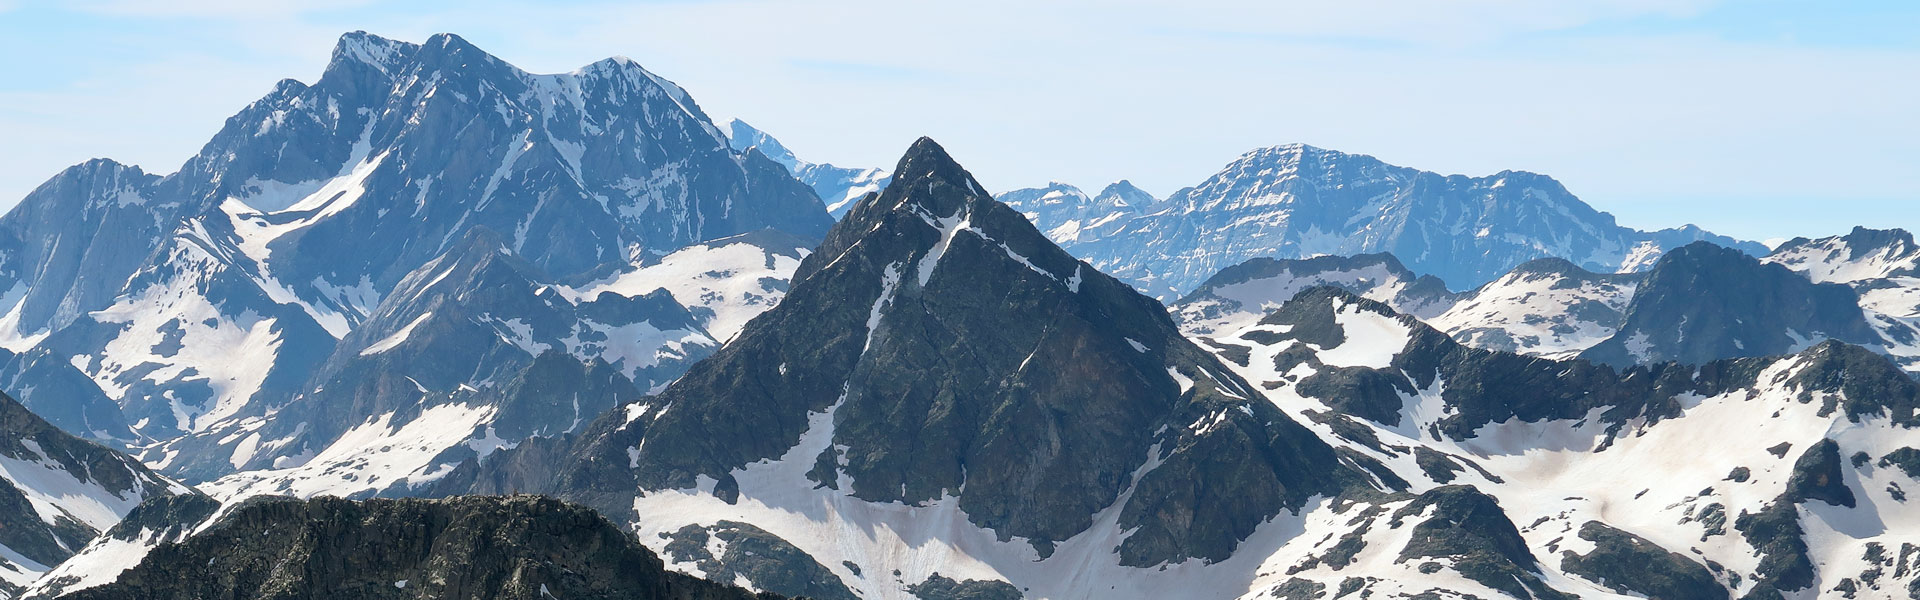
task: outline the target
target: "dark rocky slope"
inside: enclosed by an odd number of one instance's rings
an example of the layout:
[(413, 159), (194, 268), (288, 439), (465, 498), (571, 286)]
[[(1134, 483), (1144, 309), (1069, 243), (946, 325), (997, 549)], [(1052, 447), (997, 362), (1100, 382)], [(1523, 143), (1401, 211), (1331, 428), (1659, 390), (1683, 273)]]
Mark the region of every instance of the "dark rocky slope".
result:
[(471, 497), (440, 500), (374, 500), (359, 502), (328, 498), (305, 501), (272, 497), (255, 498), (228, 512), (208, 528), (182, 542), (160, 546), (116, 582), (64, 596), (76, 599), (168, 598), (296, 599), (301, 598), (425, 598), (526, 599), (567, 598), (661, 600), (777, 599), (665, 570), (662, 561), (622, 530), (593, 511), (546, 498), (516, 497)]
[(48, 423), (6, 394), (0, 392), (0, 597), (18, 592), (39, 573), (66, 560), (146, 498), (192, 493), (189, 489), (158, 476), (131, 457), (75, 437)]
[(1582, 358), (1618, 366), (1663, 362), (1702, 363), (1717, 359), (1793, 353), (1823, 339), (1835, 339), (1858, 345), (1879, 346), (1881, 339), (1862, 314), (1857, 294), (1846, 285), (1815, 283), (1781, 265), (1766, 263), (1736, 250), (1697, 241), (1663, 256), (1636, 291), (1618, 333), (1583, 353)]
[[(1118, 525), (1135, 531), (1118, 548), (1122, 564), (1148, 566), (1194, 558), (1222, 561), (1259, 523), (1355, 480), (1326, 444), (1266, 402), (1208, 353), (1183, 339), (1159, 303), (1081, 263), (1048, 242), (1018, 213), (995, 201), (936, 144), (923, 138), (909, 150), (887, 192), (861, 201), (802, 264), (790, 293), (780, 305), (752, 321), (738, 337), (661, 394), (601, 418), (573, 444), (562, 467), (550, 478), (522, 455), (552, 456), (551, 444), (505, 452), (474, 473), (459, 476), (492, 488), (546, 489), (629, 517), (635, 495), (641, 491), (690, 488), (711, 477), (714, 495), (731, 502), (740, 494), (735, 472), (757, 461), (779, 460), (807, 434), (829, 434), (832, 444), (805, 460), (811, 487), (868, 501), (921, 505), (952, 494), (974, 525), (1030, 541), (1044, 558), (1055, 544), (1089, 528), (1094, 514), (1124, 498)], [(810, 415), (830, 414), (831, 431), (809, 431)], [(1157, 466), (1133, 478), (1149, 459)]]

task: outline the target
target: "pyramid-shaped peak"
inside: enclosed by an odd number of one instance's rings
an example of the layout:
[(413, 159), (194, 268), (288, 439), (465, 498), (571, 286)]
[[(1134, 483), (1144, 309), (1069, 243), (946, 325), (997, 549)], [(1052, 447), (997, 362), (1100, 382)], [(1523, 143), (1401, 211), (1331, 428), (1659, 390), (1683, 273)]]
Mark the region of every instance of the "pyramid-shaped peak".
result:
[(956, 171), (964, 175), (964, 170), (941, 145), (929, 137), (922, 136), (913, 143), (896, 166), (895, 173), (899, 176), (914, 178), (929, 174), (942, 174), (951, 175)]
[(746, 146), (761, 145), (765, 141), (772, 139), (770, 135), (739, 118), (733, 118), (727, 124), (729, 135), (741, 150)]
[[(999, 204), (946, 150), (931, 138), (922, 137), (915, 141), (897, 164), (892, 181), (881, 196), (880, 206), (889, 210), (909, 203), (936, 217), (955, 215), (964, 207), (980, 208), (980, 204)], [(942, 188), (959, 190), (959, 193), (942, 193)]]
[[(972, 524), (1046, 548), (1099, 526), (1092, 516), (1117, 502), (1146, 459), (1164, 474), (1196, 472), (1249, 502), (1199, 503), (1169, 483), (1143, 478), (1116, 528), (1137, 532), (1118, 547), (1123, 564), (1146, 567), (1195, 557), (1223, 561), (1252, 527), (1329, 489), (1339, 464), (1331, 448), (1275, 408), (1216, 359), (1181, 336), (1162, 305), (1065, 253), (1011, 207), (996, 200), (935, 141), (922, 137), (909, 148), (885, 191), (856, 205), (800, 267), (785, 298), (753, 320), (726, 346), (641, 406), (672, 406), (601, 428), (559, 477), (571, 481), (618, 481), (623, 490), (685, 489), (704, 475), (727, 485), (728, 502), (745, 503), (754, 492), (733, 479), (746, 465), (791, 464), (797, 489), (830, 490), (869, 502), (917, 505), (953, 496)], [(1055, 419), (1063, 409), (1102, 416), (1098, 419)], [(1201, 448), (1205, 451), (1148, 453), (1155, 448)]]
[(1134, 185), (1129, 181), (1124, 179), (1108, 185), (1097, 194), (1094, 199), (1097, 203), (1112, 207), (1138, 210), (1158, 201), (1156, 197)]
[(798, 161), (796, 156), (778, 140), (767, 133), (736, 117), (727, 124), (728, 137), (731, 147), (737, 151), (743, 152), (751, 148), (758, 148), (761, 153), (790, 169), (794, 168)]

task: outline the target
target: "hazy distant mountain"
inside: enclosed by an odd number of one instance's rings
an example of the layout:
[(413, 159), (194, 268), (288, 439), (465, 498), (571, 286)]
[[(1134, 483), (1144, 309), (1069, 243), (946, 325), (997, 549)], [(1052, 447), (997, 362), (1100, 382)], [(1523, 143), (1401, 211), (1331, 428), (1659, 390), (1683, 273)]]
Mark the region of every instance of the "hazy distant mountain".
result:
[(1074, 186), (1056, 182), (1042, 188), (1027, 188), (1001, 193), (995, 197), (1023, 214), (1056, 243), (1065, 244), (1079, 239), (1080, 231), (1084, 229), (1095, 229), (1114, 221), (1138, 215), (1156, 200), (1151, 196), (1125, 180), (1108, 185), (1099, 195), (1089, 196)]
[(1707, 240), (1758, 255), (1767, 252), (1764, 246), (1713, 235), (1690, 226), (1646, 233), (1617, 225), (1610, 214), (1596, 211), (1546, 175), (1509, 171), (1485, 177), (1449, 176), (1390, 165), (1373, 158), (1296, 144), (1250, 151), (1198, 185), (1180, 190), (1136, 214), (1119, 211), (1078, 218), (1078, 227), (1043, 217), (1036, 224), (1072, 253), (1168, 302), (1187, 294), (1215, 272), (1252, 258), (1296, 258), (1388, 252), (1416, 273), (1437, 276), (1460, 289), (1476, 288), (1528, 260), (1559, 256), (1586, 270), (1606, 273), (1645, 270), (1664, 252), (1696, 240)]
[(787, 168), (796, 178), (812, 187), (826, 205), (829, 213), (835, 218), (840, 218), (849, 210), (854, 202), (869, 193), (875, 193), (884, 188), (891, 179), (891, 174), (884, 169), (839, 167), (829, 164), (808, 162), (799, 158), (776, 139), (738, 119), (729, 122), (731, 146), (741, 152), (754, 148)]

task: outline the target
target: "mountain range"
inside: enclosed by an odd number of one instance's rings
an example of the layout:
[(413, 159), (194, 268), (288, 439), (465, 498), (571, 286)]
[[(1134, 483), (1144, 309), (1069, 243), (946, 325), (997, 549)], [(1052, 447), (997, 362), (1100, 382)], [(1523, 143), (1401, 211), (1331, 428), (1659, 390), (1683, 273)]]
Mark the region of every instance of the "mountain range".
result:
[[(1559, 258), (1600, 274), (1646, 271), (1663, 253), (1695, 241), (1707, 241), (1757, 256), (1769, 253), (1766, 246), (1718, 235), (1690, 226), (1646, 232), (1618, 225), (1613, 216), (1590, 207), (1549, 176), (1510, 170), (1484, 177), (1445, 175), (1388, 164), (1372, 157), (1295, 143), (1250, 151), (1199, 183), (1158, 199), (1123, 179), (1092, 195), (1064, 182), (1003, 192), (997, 198), (1021, 211), (1058, 245), (1169, 304), (1190, 293), (1218, 271), (1254, 258), (1294, 259), (1390, 252), (1415, 272), (1469, 288), (1487, 284), (1514, 266), (1534, 259)], [(791, 155), (765, 132), (736, 123), (736, 148), (754, 144)], [(803, 180), (818, 181), (810, 162), (784, 160)], [(825, 198), (847, 188), (843, 184), (815, 185)], [(880, 173), (884, 171), (839, 169), (836, 173)]]
[[(1149, 310), (1152, 300), (1063, 253), (924, 139), (896, 167), (896, 185), (856, 206), (800, 268), (788, 299), (750, 323), (738, 339), (662, 393), (610, 412), (580, 435), (496, 453), (443, 480), (440, 494), (536, 490), (598, 507), (667, 544), (668, 558), (705, 572), (742, 572), (760, 590), (825, 597), (906, 598), (915, 580), (1001, 581), (1029, 597), (1317, 597), (1343, 589), (1399, 597), (1442, 593), (1526, 597), (1759, 597), (1838, 586), (1871, 595), (1916, 589), (1895, 549), (1917, 524), (1904, 517), (1907, 445), (1919, 424), (1920, 386), (1881, 354), (1835, 340), (1790, 355), (1614, 367), (1471, 348), (1408, 315), (1331, 285), (1313, 284), (1259, 318), (1188, 345), (1169, 315)], [(825, 593), (749, 568), (754, 554), (723, 548), (674, 555), (674, 544), (752, 543), (842, 583)], [(1349, 261), (1388, 270), (1390, 256)], [(1520, 275), (1569, 271), (1536, 263)]]
[(1444, 176), (1299, 144), (1255, 150), (1200, 184), (1159, 199), (1123, 180), (1091, 195), (1065, 183), (994, 193), (932, 139), (918, 139), (889, 170), (808, 162), (743, 120), (716, 126), (682, 88), (622, 57), (551, 76), (524, 72), (450, 34), (411, 44), (355, 31), (342, 37), (317, 82), (285, 81), (231, 118), (197, 155), (169, 176), (97, 159), (56, 174), (0, 222), (0, 598), (305, 597), (989, 599), (1052, 598), (1920, 598), (1920, 526), (1904, 489), (1920, 485), (1920, 249), (1905, 231), (1866, 229), (1766, 248), (1686, 227), (1647, 233), (1620, 226), (1543, 175)]
[(1691, 226), (1646, 233), (1618, 225), (1612, 216), (1589, 207), (1548, 176), (1511, 170), (1486, 177), (1443, 175), (1387, 164), (1371, 157), (1294, 144), (1251, 151), (1199, 183), (1122, 218), (1086, 221), (1066, 232), (1041, 220), (1043, 230), (1060, 231), (1063, 247), (1167, 302), (1183, 296), (1218, 270), (1256, 257), (1291, 258), (1385, 252), (1395, 255), (1414, 271), (1465, 286), (1479, 286), (1528, 259), (1560, 257), (1589, 270), (1606, 273), (1643, 271), (1666, 251), (1700, 239), (1760, 255), (1766, 247), (1711, 234)]
[[(625, 59), (610, 59), (561, 75), (529, 75), (448, 34), (415, 45), (355, 32), (342, 38), (324, 75), (312, 86), (288, 79), (236, 116), (176, 174), (157, 178), (107, 161), (93, 161), (58, 175), (0, 220), (0, 258), (17, 277), (5, 326), (17, 355), (6, 364), (20, 389), (67, 391), (86, 404), (52, 412), (67, 428), (132, 451), (165, 472), (200, 482), (246, 470), (263, 471), (218, 488), (276, 487), (350, 462), (365, 470), (367, 439), (409, 439), (407, 456), (383, 453), (381, 480), (314, 488), (346, 495), (431, 479), (435, 457), (460, 447), (479, 453), (520, 439), (496, 437), (556, 431), (589, 419), (623, 393), (636, 395), (670, 382), (739, 327), (741, 308), (777, 302), (786, 275), (832, 221), (812, 191), (758, 151), (736, 152), (681, 88)], [(528, 417), (509, 405), (544, 378), (604, 378), (602, 371), (622, 376), (575, 399), (579, 414)], [(687, 274), (729, 270), (733, 275), (701, 283)]]

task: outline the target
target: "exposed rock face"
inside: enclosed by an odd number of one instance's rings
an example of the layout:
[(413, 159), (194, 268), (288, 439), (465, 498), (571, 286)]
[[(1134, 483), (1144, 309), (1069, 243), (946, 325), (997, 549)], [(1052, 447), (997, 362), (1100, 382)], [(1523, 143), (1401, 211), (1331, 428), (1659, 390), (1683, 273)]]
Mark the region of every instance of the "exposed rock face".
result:
[[(1583, 354), (1619, 367), (1671, 359), (1695, 363), (1721, 358), (1788, 353), (1829, 337), (1881, 350), (1910, 369), (1920, 364), (1920, 293), (1920, 280), (1873, 257), (1902, 254), (1901, 231), (1880, 235), (1856, 235), (1804, 243), (1808, 247), (1839, 247), (1821, 260), (1772, 257), (1760, 262), (1733, 251), (1702, 244), (1676, 251), (1662, 263), (1658, 286), (1642, 286), (1653, 274), (1597, 274), (1555, 257), (1531, 261), (1472, 291), (1452, 294), (1436, 277), (1414, 275), (1389, 255), (1327, 256), (1296, 260), (1257, 258), (1223, 270), (1172, 307), (1185, 332), (1215, 337), (1242, 329), (1313, 285), (1334, 285), (1417, 317), (1472, 347), (1560, 359)], [(1839, 284), (1814, 284), (1765, 263), (1792, 263), (1809, 275), (1847, 273), (1860, 296), (1852, 299)], [(1634, 332), (1620, 333), (1635, 297), (1643, 295)], [(1887, 242), (1879, 246), (1848, 246), (1844, 239)], [(1844, 260), (1849, 249), (1866, 255), (1856, 264)]]
[(120, 293), (128, 277), (144, 263), (183, 217), (199, 207), (176, 196), (181, 185), (163, 183), (162, 178), (145, 173), (139, 168), (100, 158), (69, 168), (43, 184), (0, 219), (0, 286), (9, 310), (0, 322), (6, 338), (60, 328), (87, 311), (102, 306)]
[(1583, 358), (1618, 366), (1668, 361), (1696, 364), (1723, 358), (1772, 355), (1796, 352), (1826, 338), (1876, 347), (1882, 340), (1864, 318), (1857, 295), (1845, 285), (1815, 283), (1783, 267), (1762, 262), (1736, 250), (1702, 242), (1688, 245), (1661, 258), (1629, 303), (1623, 325), (1612, 337), (1581, 354)]
[[(893, 171), (812, 165), (738, 121), (729, 140), (673, 85), (620, 58), (556, 77), (524, 74), (448, 35), (417, 45), (349, 34), (320, 83), (285, 82), (241, 115), (181, 173), (162, 178), (102, 161), (74, 168), (0, 223), (0, 347), (0, 384), (19, 386), (56, 424), (0, 401), (0, 597), (749, 597), (722, 584), (830, 600), (1081, 598), (1560, 598), (1619, 595), (1698, 599), (1900, 595), (1920, 588), (1920, 534), (1904, 511), (1919, 472), (1920, 385), (1877, 352), (1920, 358), (1919, 250), (1902, 231), (1792, 242), (1762, 262), (1704, 243), (1677, 249), (1645, 275), (1592, 272), (1637, 269), (1698, 230), (1645, 233), (1621, 229), (1540, 176), (1443, 177), (1301, 146), (1256, 152), (1207, 184), (1160, 201), (1122, 181), (1092, 197), (1065, 184), (992, 196), (936, 144), (921, 139)], [(52, 427), (131, 447), (220, 497), (552, 492), (604, 512), (531, 497), (356, 502), (265, 497), (226, 506)], [(1131, 284), (1163, 284), (1230, 263), (1168, 313)], [(846, 218), (830, 229), (816, 194), (836, 196)], [(1433, 268), (1485, 286), (1451, 293)], [(1055, 243), (1083, 248), (1107, 263), (1080, 262)], [(98, 262), (99, 272), (47, 274)]]
[(1124, 179), (1107, 185), (1092, 198), (1094, 205), (1118, 208), (1123, 206), (1131, 208), (1136, 212), (1146, 210), (1159, 201), (1152, 194), (1141, 189), (1128, 180)]
[(1830, 439), (1822, 439), (1804, 452), (1794, 463), (1792, 476), (1788, 481), (1787, 489), (1783, 497), (1795, 503), (1818, 500), (1834, 506), (1855, 507), (1856, 503), (1855, 497), (1844, 481), (1845, 476), (1837, 444)]
[[(231, 210), (237, 220), (272, 220), (281, 204), (313, 210), (290, 236), (275, 236), (279, 279), (309, 282), (316, 275), (349, 287), (365, 274), (382, 289), (440, 253), (470, 225), (512, 233), (514, 250), (549, 273), (576, 273), (645, 251), (664, 252), (692, 243), (772, 226), (817, 236), (831, 223), (810, 191), (788, 178), (756, 179), (756, 163), (772, 166), (766, 157), (731, 152), (723, 135), (680, 88), (624, 58), (608, 59), (563, 75), (528, 75), (453, 35), (437, 35), (418, 45), (350, 33), (340, 42), (328, 71), (314, 86), (287, 87), (284, 96), (267, 98), (233, 120), (252, 127), (273, 110), (297, 109), (302, 119), (283, 119), (328, 137), (309, 145), (340, 150), (359, 188), (344, 207), (328, 198), (274, 196), (272, 181), (290, 187), (328, 169), (308, 162), (283, 161), (250, 184), (232, 180), (233, 194), (263, 215)], [(238, 156), (275, 156), (248, 145), (276, 142), (269, 137), (241, 142), (231, 127), (214, 144), (233, 136)], [(405, 210), (410, 219), (381, 219), (382, 209)]]
[(1645, 539), (1595, 521), (1589, 521), (1579, 529), (1578, 538), (1595, 543), (1594, 548), (1585, 554), (1564, 553), (1561, 563), (1564, 569), (1592, 581), (1600, 582), (1619, 593), (1674, 600), (1725, 600), (1730, 597), (1726, 589), (1721, 587), (1707, 568), (1684, 555), (1668, 551)]
[[(1311, 289), (1238, 335), (1209, 339), (1211, 346), (1245, 348), (1246, 361), (1233, 361), (1253, 382), (1268, 390), (1288, 387), (1349, 414), (1389, 426), (1400, 426), (1407, 398), (1434, 394), (1448, 404), (1444, 414), (1431, 414), (1422, 426), (1433, 439), (1467, 439), (1480, 427), (1508, 420), (1580, 419), (1597, 409), (1602, 422), (1617, 425), (1636, 416), (1656, 420), (1680, 414), (1684, 409), (1682, 395), (1719, 394), (1763, 384), (1784, 384), (1803, 391), (1794, 395), (1810, 402), (1819, 397), (1821, 417), (1837, 412), (1851, 421), (1879, 417), (1899, 426), (1920, 426), (1920, 387), (1882, 356), (1862, 348), (1829, 340), (1797, 354), (1792, 372), (1779, 374), (1779, 381), (1759, 381), (1760, 373), (1779, 359), (1722, 360), (1697, 367), (1660, 363), (1620, 371), (1582, 361), (1553, 361), (1467, 347), (1416, 320), (1393, 312), (1390, 308), (1331, 286)], [(1349, 328), (1357, 332), (1397, 326), (1402, 329), (1391, 337), (1367, 337), (1377, 360), (1365, 365), (1326, 360), (1331, 351), (1348, 348)]]
[(150, 497), (126, 514), (124, 518), (77, 553), (34, 582), (21, 597), (28, 600), (48, 599), (113, 582), (125, 571), (138, 565), (152, 549), (164, 544), (181, 542), (215, 515), (221, 506), (218, 501), (197, 492)]
[(537, 497), (477, 497), (442, 500), (376, 500), (357, 502), (328, 498), (305, 501), (262, 496), (231, 510), (208, 528), (180, 543), (160, 546), (116, 582), (71, 593), (67, 598), (475, 598), (486, 599), (611, 598), (693, 600), (774, 598), (664, 570), (663, 562), (629, 535), (591, 510)]
[(670, 540), (661, 551), (670, 564), (688, 567), (690, 571), (716, 581), (746, 581), (758, 589), (789, 590), (817, 600), (857, 600), (857, 596), (836, 578), (833, 572), (790, 543), (750, 524), (723, 520), (710, 527), (689, 525), (663, 537)]
[[(1181, 297), (1218, 270), (1254, 257), (1296, 258), (1390, 252), (1417, 273), (1436, 276), (1456, 286), (1476, 287), (1536, 257), (1562, 257), (1585, 269), (1600, 272), (1641, 271), (1665, 251), (1702, 239), (1764, 255), (1765, 247), (1716, 236), (1691, 226), (1646, 233), (1617, 225), (1612, 216), (1589, 207), (1548, 176), (1510, 171), (1484, 177), (1448, 176), (1385, 164), (1375, 159), (1295, 144), (1251, 151), (1198, 185), (1178, 191), (1142, 214), (1076, 230), (1076, 237), (1062, 245), (1091, 264), (1167, 301)], [(1051, 232), (1057, 224), (1042, 221), (1041, 228)]]
[(921, 600), (1021, 600), (1023, 596), (1018, 589), (1005, 582), (972, 580), (958, 581), (936, 573), (923, 582), (909, 587), (908, 591)]
[[(1421, 425), (1430, 439), (1466, 438), (1483, 425), (1515, 418), (1530, 422), (1550, 418), (1574, 419), (1596, 408), (1607, 410), (1608, 421), (1661, 412), (1674, 395), (1695, 389), (1691, 373), (1656, 371), (1626, 377), (1606, 367), (1581, 362), (1565, 363), (1467, 347), (1410, 317), (1399, 315), (1384, 305), (1329, 286), (1310, 289), (1239, 334), (1209, 340), (1215, 346), (1254, 344), (1240, 370), (1267, 390), (1292, 386), (1298, 393), (1324, 402), (1337, 411), (1392, 427), (1402, 427), (1404, 400), (1443, 382), (1436, 393), (1448, 403), (1450, 410)], [(1373, 353), (1364, 361), (1329, 360), (1331, 352), (1343, 349)], [(1391, 331), (1391, 336), (1358, 337), (1372, 331)]]
[(96, 536), (110, 528), (146, 498), (192, 493), (188, 488), (162, 478), (131, 457), (74, 437), (48, 423), (5, 394), (0, 392), (0, 596), (12, 596), (44, 572), (72, 556)]
[[(1871, 476), (1871, 503), (1854, 490), (1856, 508), (1895, 504), (1897, 468), (1868, 472), (1884, 441), (1919, 427), (1920, 387), (1873, 351), (1829, 340), (1791, 356), (1613, 368), (1584, 361), (1556, 361), (1468, 347), (1386, 305), (1334, 287), (1313, 287), (1246, 327), (1202, 340), (1219, 359), (1196, 358), (1119, 284), (1050, 251), (1016, 214), (983, 198), (977, 183), (918, 145), (888, 192), (862, 201), (802, 264), (787, 299), (661, 395), (629, 404), (577, 435), (496, 453), (448, 478), (481, 489), (552, 489), (634, 519), (644, 538), (676, 546), (681, 567), (777, 581), (744, 552), (707, 547), (723, 533), (832, 576), (862, 597), (909, 598), (922, 591), (967, 589), (966, 580), (1035, 597), (1075, 596), (1099, 585), (1037, 576), (1058, 559), (1087, 574), (1152, 573), (1115, 597), (1144, 597), (1180, 585), (1213, 596), (1322, 594), (1422, 597), (1432, 594), (1558, 598), (1643, 589), (1711, 598), (1793, 583), (1803, 546), (1824, 528), (1786, 528), (1772, 499), (1794, 488), (1813, 498), (1835, 493), (1830, 482)], [(1791, 439), (1793, 449), (1814, 447), (1831, 438), (1838, 462), (1819, 462), (1798, 485), (1766, 447)], [(1730, 428), (1755, 441), (1677, 468), (1661, 459)], [(1665, 566), (1661, 580), (1621, 588), (1607, 565), (1657, 558)], [(980, 562), (974, 574), (912, 570), (936, 553)], [(1137, 393), (1129, 382), (1169, 369), (1176, 398)], [(1569, 266), (1543, 263), (1523, 271), (1551, 282), (1580, 280)], [(1658, 470), (1673, 483), (1614, 481), (1611, 474)], [(1851, 559), (1822, 559), (1818, 577), (1861, 567)], [(1082, 472), (1110, 473), (1112, 495), (1082, 481)], [(1334, 465), (1317, 484), (1299, 456)], [(1250, 506), (1280, 506), (1262, 521), (1239, 520)], [(1634, 506), (1636, 518), (1606, 517), (1606, 506)], [(1244, 441), (1252, 430), (1235, 413), (1264, 425), (1259, 442)], [(1133, 446), (1105, 443), (1145, 429)], [(1616, 532), (1579, 535), (1588, 521)], [(1719, 567), (1671, 562), (1697, 555)], [(789, 580), (764, 589), (799, 594)], [(999, 440), (1021, 440), (1019, 453), (1003, 450)], [(1018, 308), (1010, 317), (980, 307)]]
[[(632, 298), (606, 291), (591, 299), (565, 294), (546, 275), (511, 252), (499, 236), (477, 227), (455, 249), (408, 275), (363, 324), (347, 335), (307, 378), (310, 389), (279, 404), (243, 410), (233, 424), (170, 442), (161, 448), (184, 457), (169, 463), (171, 470), (210, 479), (234, 469), (244, 472), (205, 486), (216, 494), (404, 494), (469, 456), (512, 446), (527, 438), (577, 431), (603, 411), (668, 381), (717, 346), (688, 311), (663, 289)], [(256, 443), (233, 447), (232, 441), (252, 438)]]
[(1568, 599), (1572, 597), (1549, 587), (1535, 575), (1535, 560), (1524, 540), (1494, 499), (1469, 486), (1445, 486), (1428, 491), (1394, 513), (1395, 522), (1425, 516), (1413, 528), (1412, 537), (1399, 554), (1400, 561), (1438, 558), (1449, 559), (1463, 576), (1518, 598)]

